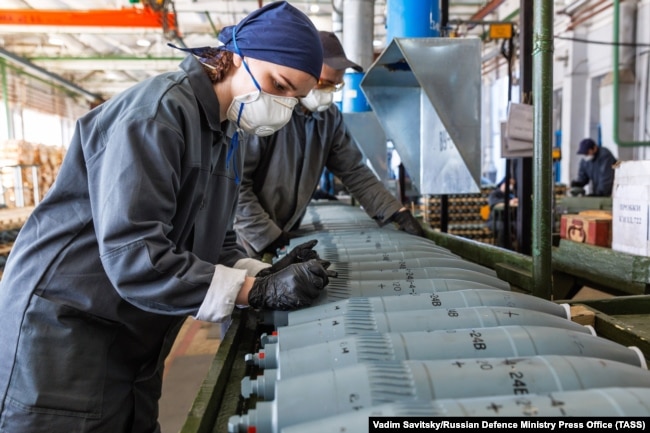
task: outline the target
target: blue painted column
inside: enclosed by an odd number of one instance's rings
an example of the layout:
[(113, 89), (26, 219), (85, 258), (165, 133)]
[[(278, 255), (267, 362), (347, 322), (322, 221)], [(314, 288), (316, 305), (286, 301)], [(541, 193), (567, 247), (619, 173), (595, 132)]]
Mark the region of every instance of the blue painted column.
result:
[(388, 46), (394, 37), (436, 37), (440, 36), (440, 6), (438, 0), (388, 0), (387, 5), (386, 28), (386, 46)]

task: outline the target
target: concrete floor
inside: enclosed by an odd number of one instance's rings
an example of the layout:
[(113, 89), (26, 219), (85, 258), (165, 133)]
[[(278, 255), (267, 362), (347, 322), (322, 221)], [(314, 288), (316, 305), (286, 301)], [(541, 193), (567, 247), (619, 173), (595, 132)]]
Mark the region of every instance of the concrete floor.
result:
[(178, 433), (184, 424), (189, 410), (209, 369), (220, 342), (220, 325), (198, 321), (188, 318), (184, 324), (166, 361), (166, 365), (161, 399), (159, 403), (160, 411), (159, 421), (162, 433)]

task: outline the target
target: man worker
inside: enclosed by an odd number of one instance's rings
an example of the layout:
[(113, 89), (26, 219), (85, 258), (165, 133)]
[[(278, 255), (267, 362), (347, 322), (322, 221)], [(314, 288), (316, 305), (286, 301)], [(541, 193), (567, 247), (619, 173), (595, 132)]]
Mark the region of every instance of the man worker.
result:
[(276, 257), (278, 250), (289, 244), (291, 237), (290, 232), (297, 229), (325, 168), (332, 172), (360, 203), (367, 214), (381, 226), (394, 222), (403, 230), (412, 234), (423, 236), (424, 232), (420, 224), (395, 196), (391, 194), (364, 162), (362, 154), (344, 122), (343, 115), (333, 102), (333, 93), (341, 89), (345, 72), (348, 67), (360, 72), (363, 68), (348, 59), (340, 42), (334, 33), (321, 31), (320, 35), (324, 54), (324, 61), (318, 83), (306, 97), (300, 99), (300, 103), (295, 108), (291, 119), (285, 127), (270, 136), (260, 137), (249, 134), (244, 137), (246, 152), (238, 205), (234, 225), (239, 240), (252, 258), (260, 258), (269, 253)]
[(606, 148), (599, 146), (595, 141), (590, 138), (585, 138), (580, 142), (577, 154), (584, 156), (580, 163), (577, 178), (571, 181), (571, 187), (583, 187), (591, 182), (590, 196), (607, 197), (611, 197), (614, 179), (614, 165), (617, 161), (613, 154)]

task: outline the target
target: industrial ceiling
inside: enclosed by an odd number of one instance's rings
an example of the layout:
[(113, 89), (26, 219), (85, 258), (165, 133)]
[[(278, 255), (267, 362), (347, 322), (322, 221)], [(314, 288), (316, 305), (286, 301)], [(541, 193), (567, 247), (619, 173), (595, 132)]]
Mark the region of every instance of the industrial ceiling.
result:
[[(175, 70), (183, 54), (168, 47), (167, 42), (189, 47), (215, 44), (216, 35), (222, 27), (235, 24), (249, 13), (270, 0), (229, 0), (1, 0), (0, 5), (0, 55), (14, 67), (50, 79), (54, 78), (70, 88), (81, 90), (89, 98), (96, 96), (105, 99), (150, 76), (166, 71)], [(319, 29), (332, 30), (332, 15), (342, 10), (344, 0), (301, 0), (290, 2), (309, 15)], [(464, 0), (448, 2), (449, 22), (484, 18), (505, 0)], [(374, 0), (374, 49), (379, 54), (385, 47), (385, 18), (386, 0)]]

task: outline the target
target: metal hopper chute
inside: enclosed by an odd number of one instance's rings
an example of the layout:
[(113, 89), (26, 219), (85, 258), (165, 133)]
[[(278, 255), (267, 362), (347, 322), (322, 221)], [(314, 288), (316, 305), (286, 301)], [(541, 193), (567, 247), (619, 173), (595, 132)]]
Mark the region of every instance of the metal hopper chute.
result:
[(367, 160), (370, 164), (371, 168), (382, 183), (387, 184), (388, 176), (387, 156), (386, 137), (381, 125), (374, 112), (369, 111), (365, 112), (359, 112), (343, 113), (347, 127)]
[(481, 163), (480, 124), (481, 88), (480, 40), (476, 39), (436, 38), (394, 38), (389, 45), (368, 70), (360, 85), (369, 103), (383, 126), (387, 139), (392, 140), (401, 159), (415, 186), (421, 194), (440, 194), (475, 193), (480, 191)]

